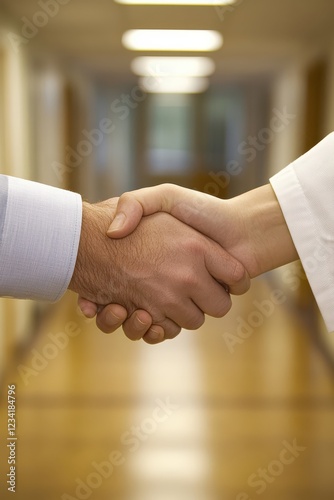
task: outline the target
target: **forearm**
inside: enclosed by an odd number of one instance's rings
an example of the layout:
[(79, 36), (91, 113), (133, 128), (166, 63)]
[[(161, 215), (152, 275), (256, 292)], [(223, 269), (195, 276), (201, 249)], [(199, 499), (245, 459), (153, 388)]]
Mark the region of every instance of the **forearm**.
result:
[(95, 234), (94, 227), (96, 225), (91, 214), (91, 206), (87, 203), (83, 203), (82, 214), (82, 221), (80, 239), (76, 261), (72, 277), (68, 287), (71, 290), (87, 298), (95, 301), (95, 297), (92, 297), (89, 285), (92, 281), (91, 275), (93, 271), (90, 260), (90, 246), (91, 248), (90, 239), (94, 238), (95, 242), (100, 236)]
[(235, 224), (240, 229), (236, 233), (231, 250), (232, 254), (244, 264), (252, 278), (266, 272), (298, 259), (298, 255), (276, 196), (271, 186), (268, 184), (224, 202)]
[[(106, 216), (106, 206), (103, 208), (97, 205), (93, 205), (83, 202), (82, 224), (79, 247), (75, 266), (72, 278), (69, 285), (69, 289), (88, 299), (100, 304), (106, 304), (110, 302), (110, 288), (114, 285), (108, 282), (108, 276), (112, 276), (116, 279), (115, 273), (112, 272), (116, 249), (114, 244), (107, 238), (106, 233), (111, 217)], [(105, 277), (105, 282), (100, 281), (102, 277)], [(116, 282), (114, 286), (116, 289)]]

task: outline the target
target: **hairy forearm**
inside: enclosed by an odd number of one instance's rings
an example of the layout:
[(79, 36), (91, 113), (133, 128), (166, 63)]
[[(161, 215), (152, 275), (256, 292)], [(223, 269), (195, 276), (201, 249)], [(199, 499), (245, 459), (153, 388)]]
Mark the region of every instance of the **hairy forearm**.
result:
[(91, 205), (87, 203), (83, 203), (83, 213), (81, 235), (76, 263), (74, 271), (69, 287), (69, 289), (78, 293), (82, 296), (97, 303), (102, 304), (110, 302), (110, 298), (101, 281), (101, 269), (105, 276), (111, 275), (116, 276), (110, 271), (113, 264), (113, 254), (114, 246), (110, 240), (105, 236), (110, 220), (106, 215), (106, 210), (98, 205)]

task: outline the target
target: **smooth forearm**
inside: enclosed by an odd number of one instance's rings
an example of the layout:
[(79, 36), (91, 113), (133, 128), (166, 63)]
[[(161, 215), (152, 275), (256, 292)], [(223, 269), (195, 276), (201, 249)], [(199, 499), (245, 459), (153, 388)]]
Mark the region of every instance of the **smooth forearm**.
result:
[(240, 261), (244, 264), (252, 278), (266, 272), (298, 259), (298, 255), (290, 234), (279, 204), (272, 187), (268, 184), (226, 201), (225, 202), (232, 218), (239, 229), (236, 233), (236, 238), (231, 250)]

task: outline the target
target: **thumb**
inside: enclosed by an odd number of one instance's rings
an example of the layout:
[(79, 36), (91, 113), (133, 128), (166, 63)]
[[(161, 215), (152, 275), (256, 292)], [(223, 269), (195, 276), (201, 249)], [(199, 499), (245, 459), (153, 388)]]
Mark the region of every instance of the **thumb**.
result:
[(201, 232), (212, 238), (216, 235), (216, 225), (214, 222), (216, 213), (220, 211), (220, 201), (211, 196), (189, 189), (182, 188), (179, 186), (171, 184), (163, 184), (157, 186), (141, 189), (124, 194), (119, 198), (115, 217), (106, 234), (112, 238), (121, 238), (126, 236), (135, 230), (143, 216), (151, 215), (157, 212), (165, 212), (170, 214)]
[(110, 226), (107, 231), (107, 236), (111, 238), (122, 238), (130, 234), (135, 230), (144, 214), (143, 207), (133, 194), (127, 193), (120, 197), (117, 207), (115, 216)]
[(128, 235), (134, 231), (140, 222), (141, 218), (161, 211), (171, 213), (173, 208), (176, 186), (170, 185), (162, 185), (153, 187), (141, 189), (123, 194), (119, 199), (114, 219), (106, 234), (111, 238), (122, 238)]
[(250, 278), (248, 273), (242, 263), (241, 263), (217, 244), (213, 242), (209, 242), (210, 246), (210, 251), (205, 254), (205, 263), (209, 273), (233, 295), (240, 295), (246, 293), (250, 287)]
[(78, 299), (78, 306), (82, 313), (82, 314), (88, 318), (92, 318), (96, 315), (98, 310), (98, 306), (94, 303), (79, 296)]

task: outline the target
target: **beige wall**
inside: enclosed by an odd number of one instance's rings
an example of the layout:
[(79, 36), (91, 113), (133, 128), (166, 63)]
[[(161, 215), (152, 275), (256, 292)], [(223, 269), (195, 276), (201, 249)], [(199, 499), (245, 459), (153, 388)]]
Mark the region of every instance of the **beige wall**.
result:
[(295, 118), (288, 127), (285, 128), (282, 133), (276, 134), (270, 149), (268, 165), (269, 165), (269, 176), (277, 172), (299, 156), (304, 152), (304, 136), (306, 124), (305, 122), (306, 88), (306, 83), (307, 70), (317, 61), (323, 60), (329, 64), (329, 76), (327, 84), (327, 89), (325, 98), (327, 102), (326, 109), (326, 119), (323, 128), (322, 137), (334, 129), (334, 39), (333, 42), (319, 43), (319, 46), (305, 46), (301, 52), (295, 57), (277, 77), (273, 85), (272, 102), (272, 106), (281, 109), (285, 106), (290, 113), (295, 114)]
[[(32, 150), (33, 140), (29, 112), (29, 72), (28, 68), (29, 58), (29, 53), (16, 53), (8, 42), (6, 35), (7, 30), (12, 28), (11, 21), (1, 15), (0, 28), (0, 83), (0, 172), (9, 175), (30, 179), (34, 179), (34, 168)], [(31, 333), (31, 321), (35, 305), (34, 302), (4, 299), (0, 299), (0, 375), (13, 355), (17, 346), (26, 340), (27, 335)]]
[[(278, 76), (274, 84), (272, 97), (273, 101), (272, 106), (281, 109), (286, 106), (288, 111), (296, 115), (290, 125), (280, 134), (276, 134), (269, 153), (268, 177), (279, 171), (302, 154), (305, 150), (307, 125), (306, 120), (306, 112), (307, 98), (310, 99), (307, 93), (307, 77), (310, 70), (316, 63), (322, 61), (328, 65), (328, 73), (326, 81), (326, 89), (324, 97), (325, 105), (325, 115), (324, 122), (316, 125), (318, 137), (323, 137), (334, 130), (334, 39), (331, 43), (322, 44), (317, 47), (305, 47), (303, 52)], [(305, 282), (301, 282), (297, 290), (292, 291), (285, 283), (283, 276), (289, 274), (293, 277), (296, 273), (296, 263), (277, 269), (272, 275), (280, 287), (284, 288), (284, 293), (299, 303), (305, 302), (306, 298), (313, 303), (313, 297)], [(333, 351), (334, 347), (333, 339), (328, 339), (327, 331), (324, 331), (323, 339)], [(323, 103), (319, 102), (319, 107)], [(322, 325), (321, 320), (318, 325)]]
[(304, 116), (305, 82), (302, 68), (298, 65), (291, 65), (277, 78), (273, 86), (272, 99), (272, 109), (278, 109), (281, 113), (285, 108), (288, 113), (294, 115), (288, 125), (282, 127), (282, 131), (274, 135), (274, 139), (271, 145), (268, 157), (268, 177), (270, 177), (279, 171), (300, 155), (301, 151), (301, 136), (303, 128)]
[(329, 68), (327, 86), (328, 104), (326, 109), (326, 113), (325, 132), (326, 134), (334, 131), (334, 36), (329, 44), (328, 55)]
[[(49, 55), (38, 51), (29, 45), (17, 54), (6, 37), (8, 31), (15, 31), (15, 23), (3, 14), (0, 8), (0, 173), (37, 181), (64, 188), (70, 187), (83, 193), (86, 198), (93, 199), (96, 195), (94, 179), (95, 152), (83, 162), (82, 168), (72, 172), (69, 177), (58, 178), (53, 165), (55, 161), (64, 162), (64, 153), (66, 145), (70, 145), (69, 125), (72, 129), (74, 147), (81, 138), (82, 129), (94, 129), (94, 96), (89, 77), (84, 76), (74, 68), (68, 67)], [(31, 301), (0, 299), (0, 376), (8, 360), (11, 359), (17, 346), (25, 342), (36, 329), (32, 323), (36, 303)], [(66, 92), (70, 88), (77, 103), (72, 108), (66, 99)], [(40, 310), (47, 310), (48, 306), (39, 306)]]

